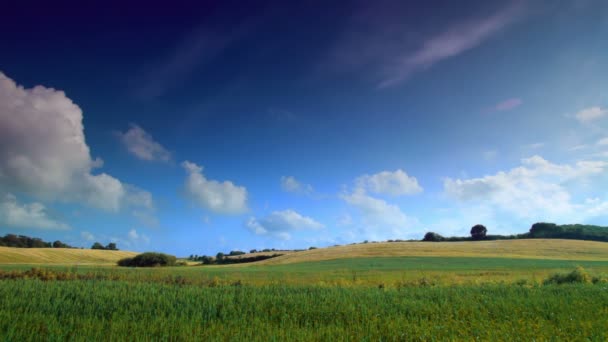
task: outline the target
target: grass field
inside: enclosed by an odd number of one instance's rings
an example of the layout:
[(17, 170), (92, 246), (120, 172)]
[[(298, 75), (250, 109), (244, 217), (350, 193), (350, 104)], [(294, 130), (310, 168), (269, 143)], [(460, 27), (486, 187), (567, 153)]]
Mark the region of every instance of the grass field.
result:
[(279, 257), (262, 261), (263, 264), (284, 264), (345, 258), (370, 257), (416, 256), (465, 257), (484, 257), (540, 259), (576, 260), (603, 260), (608, 261), (608, 243), (576, 240), (546, 239), (522, 239), (520, 240), (509, 240), (466, 242), (399, 242), (358, 244), (316, 249), (287, 254)]
[(83, 249), (59, 248), (22, 248), (0, 247), (0, 264), (93, 264), (115, 264), (119, 259), (127, 257), (132, 257), (138, 254), (133, 252)]
[[(525, 240), (517, 241), (450, 243), (374, 243), (298, 252), (258, 263), (217, 266), (191, 266), (139, 269), (115, 267), (108, 261), (118, 252), (106, 251), (83, 251), (101, 253), (89, 263), (79, 262), (78, 256), (55, 255), (52, 263), (35, 265), (34, 251), (24, 251), (18, 260), (0, 265), (0, 338), (4, 340), (121, 340), (127, 338), (135, 340), (255, 340), (259, 341), (428, 340), (580, 340), (603, 341), (608, 339), (605, 318), (608, 314), (608, 249), (602, 243), (560, 240)], [(569, 272), (579, 265), (601, 282), (560, 285), (544, 285), (542, 281), (557, 273)], [(73, 250), (55, 250), (64, 254)]]

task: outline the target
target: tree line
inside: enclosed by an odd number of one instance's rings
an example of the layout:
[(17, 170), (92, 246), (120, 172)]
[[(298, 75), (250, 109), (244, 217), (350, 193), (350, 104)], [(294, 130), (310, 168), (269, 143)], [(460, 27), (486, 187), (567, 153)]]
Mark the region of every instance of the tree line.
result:
[(0, 237), (0, 246), (8, 247), (27, 248), (76, 248), (69, 245), (58, 240), (51, 242), (53, 243), (44, 241), (40, 238), (26, 236), (24, 235), (7, 234), (3, 237)]
[(567, 225), (558, 225), (554, 223), (539, 222), (532, 225), (529, 231), (521, 234), (507, 235), (487, 235), (487, 228), (479, 224), (472, 227), (470, 233), (471, 237), (446, 237), (434, 232), (427, 232), (421, 241), (437, 242), (489, 240), (529, 239), (531, 238), (562, 239), (585, 240), (608, 242), (608, 227), (592, 225), (571, 224)]
[[(3, 237), (0, 237), (0, 246), (6, 247), (27, 248), (81, 248), (79, 247), (75, 247), (57, 240), (53, 242), (48, 242), (36, 237), (31, 237), (23, 235), (7, 234)], [(91, 247), (91, 249), (109, 250), (118, 250), (116, 243), (111, 242), (106, 245), (105, 246), (98, 242), (95, 242)]]

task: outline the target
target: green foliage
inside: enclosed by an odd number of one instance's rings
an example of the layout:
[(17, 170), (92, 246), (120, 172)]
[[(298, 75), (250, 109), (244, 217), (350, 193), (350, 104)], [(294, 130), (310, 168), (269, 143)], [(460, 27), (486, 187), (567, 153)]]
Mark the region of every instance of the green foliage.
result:
[(114, 250), (114, 251), (118, 250), (116, 243), (110, 243), (104, 248), (107, 250)]
[(432, 232), (427, 232), (422, 240), (422, 241), (433, 242), (439, 242), (444, 240), (445, 238), (439, 234)]
[(145, 252), (147, 253), (140, 254), (132, 258), (125, 258), (118, 261), (118, 266), (133, 267), (147, 267), (170, 266), (176, 266), (176, 257), (168, 254), (151, 252)]
[(481, 240), (485, 239), (487, 232), (487, 228), (480, 224), (474, 225), (471, 229), (470, 233), (473, 240)]
[(576, 269), (569, 273), (564, 274), (562, 273), (558, 273), (554, 274), (545, 280), (543, 284), (547, 285), (552, 284), (574, 284), (572, 283), (588, 284), (592, 282), (592, 278), (585, 269), (579, 266)]
[(112, 250), (117, 251), (118, 249), (116, 243), (110, 242), (112, 243), (108, 243), (108, 245), (104, 246), (100, 243), (99, 242), (95, 242), (92, 246), (91, 249), (104, 250)]
[(39, 238), (34, 238), (23, 235), (7, 234), (3, 237), (0, 237), (0, 246), (8, 247), (27, 248), (48, 248), (53, 247), (50, 242), (46, 242)]
[(236, 250), (229, 252), (229, 256), (235, 256), (247, 254), (245, 252), (237, 250)]
[(97, 242), (96, 242), (92, 245), (91, 249), (104, 250), (105, 248), (101, 243)]
[(558, 225), (551, 223), (540, 222), (532, 225), (529, 232), (529, 237), (534, 238), (555, 238), (568, 239), (587, 240), (608, 242), (608, 227), (604, 227), (600, 226), (575, 224), (571, 225)]

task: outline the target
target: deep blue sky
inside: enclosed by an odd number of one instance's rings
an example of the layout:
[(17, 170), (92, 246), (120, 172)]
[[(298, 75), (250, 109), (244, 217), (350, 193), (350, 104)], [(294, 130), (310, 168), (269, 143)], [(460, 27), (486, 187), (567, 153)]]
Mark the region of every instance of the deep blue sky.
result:
[(546, 1), (406, 1), (274, 2), (191, 1), (168, 4), (103, 2), (95, 4), (42, 2), (0, 4), (0, 234), (15, 233), (60, 240), (79, 246), (115, 241), (124, 250), (157, 250), (183, 255), (256, 248), (302, 248), (371, 240), (421, 238), (427, 230), (447, 235), (465, 235), (473, 224), (484, 223), (491, 233), (521, 233), (536, 221), (607, 224), (608, 114), (608, 2), (592, 1)]

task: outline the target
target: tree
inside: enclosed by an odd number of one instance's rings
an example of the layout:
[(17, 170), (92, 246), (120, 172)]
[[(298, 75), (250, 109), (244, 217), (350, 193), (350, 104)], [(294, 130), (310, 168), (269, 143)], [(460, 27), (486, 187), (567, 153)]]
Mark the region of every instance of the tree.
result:
[(481, 240), (485, 238), (487, 233), (487, 231), (486, 227), (480, 224), (477, 224), (471, 228), (470, 234), (471, 234), (473, 240)]
[(219, 264), (222, 260), (223, 262), (224, 257), (225, 257), (224, 253), (220, 252), (218, 252), (216, 256), (216, 260)]
[(107, 250), (118, 250), (116, 243), (112, 243), (114, 242), (110, 243), (104, 248)]
[(438, 242), (444, 240), (444, 237), (439, 234), (432, 232), (427, 232), (424, 237), (422, 241), (433, 242)]
[(175, 256), (162, 253), (146, 252), (147, 253), (140, 254), (132, 258), (125, 258), (118, 261), (118, 266), (133, 267), (147, 267), (170, 266), (176, 266), (176, 258)]
[(106, 248), (101, 244), (102, 243), (96, 242), (92, 245), (91, 249), (98, 249), (102, 250)]

